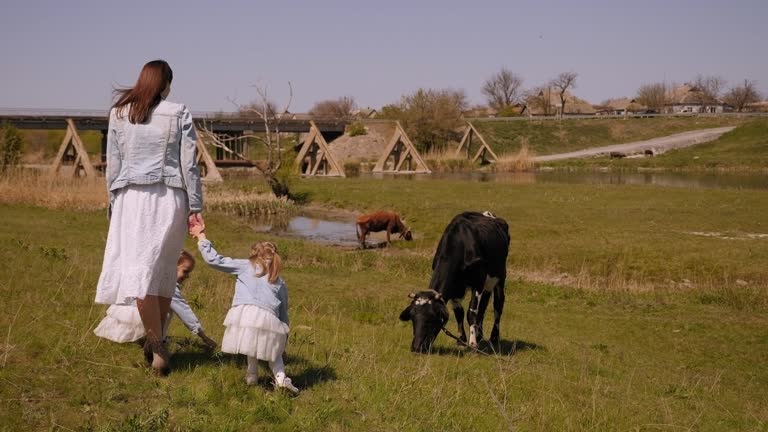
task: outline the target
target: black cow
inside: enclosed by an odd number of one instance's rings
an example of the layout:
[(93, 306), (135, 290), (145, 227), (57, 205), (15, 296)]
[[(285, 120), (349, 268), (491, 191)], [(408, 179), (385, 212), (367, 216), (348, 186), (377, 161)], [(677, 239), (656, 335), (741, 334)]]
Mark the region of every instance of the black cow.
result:
[(446, 304), (451, 303), (458, 325), (461, 341), (466, 343), (467, 339), (463, 324), (464, 312), (461, 302), (468, 288), (471, 294), (467, 319), (470, 328), (469, 345), (474, 348), (482, 338), (483, 318), (493, 291), (495, 319), (490, 342), (497, 345), (499, 341), (499, 325), (505, 298), (504, 287), (506, 275), (506, 263), (510, 239), (507, 222), (490, 213), (464, 212), (454, 217), (444, 231), (434, 256), (432, 266), (433, 272), (428, 290), (411, 295), (412, 303), (401, 312), (400, 320), (413, 322), (413, 337), (411, 350), (415, 352), (427, 352), (449, 318)]

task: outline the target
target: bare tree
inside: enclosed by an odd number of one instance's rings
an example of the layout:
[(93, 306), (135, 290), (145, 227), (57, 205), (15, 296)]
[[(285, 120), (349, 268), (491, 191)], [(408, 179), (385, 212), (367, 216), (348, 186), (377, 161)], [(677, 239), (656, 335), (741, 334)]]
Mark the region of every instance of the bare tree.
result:
[(238, 115), (245, 118), (253, 118), (262, 119), (260, 114), (265, 113), (270, 118), (275, 118), (278, 112), (277, 104), (273, 101), (269, 100), (265, 102), (260, 100), (258, 100), (242, 106), (238, 106)]
[(354, 111), (358, 108), (354, 98), (350, 96), (345, 96), (334, 100), (328, 100), (317, 102), (309, 112), (312, 115), (317, 118), (330, 119), (350, 120), (353, 117)]
[(718, 102), (720, 96), (727, 82), (723, 77), (714, 75), (704, 76), (699, 74), (694, 81), (693, 86), (698, 90), (699, 100), (697, 101), (704, 105)]
[(637, 92), (636, 99), (637, 102), (657, 112), (662, 112), (667, 102), (667, 89), (665, 83), (652, 83), (650, 84), (645, 84), (640, 87)]
[(523, 81), (522, 77), (506, 68), (502, 68), (499, 72), (495, 74), (485, 81), (481, 92), (487, 97), (488, 103), (491, 107), (499, 110), (512, 105), (520, 99), (522, 91), (522, 85)]
[[(288, 82), (289, 92), (289, 98), (283, 110), (278, 114), (274, 108), (275, 104), (268, 99), (266, 87), (253, 86), (258, 94), (260, 101), (245, 105), (239, 105), (234, 100), (230, 100), (237, 108), (240, 113), (256, 116), (263, 121), (265, 131), (263, 135), (232, 136), (216, 134), (204, 122), (202, 130), (209, 143), (252, 163), (264, 178), (275, 196), (293, 198), (289, 190), (288, 184), (277, 176), (278, 171), (283, 164), (283, 148), (281, 142), (280, 124), (282, 119), (281, 113), (288, 112), (293, 96), (293, 90), (290, 82)], [(254, 139), (261, 143), (266, 148), (266, 160), (251, 160), (248, 156), (236, 151), (231, 148), (231, 142)]]
[(565, 98), (566, 91), (570, 88), (576, 88), (576, 83), (577, 73), (572, 71), (570, 72), (564, 72), (559, 74), (557, 78), (553, 79), (550, 84), (558, 93), (561, 105), (560, 108), (560, 116), (561, 118), (565, 115), (566, 96)]
[(757, 90), (755, 81), (745, 79), (742, 85), (731, 88), (723, 97), (724, 102), (733, 107), (739, 112), (743, 111), (746, 106), (751, 103), (758, 102), (761, 98), (760, 92)]

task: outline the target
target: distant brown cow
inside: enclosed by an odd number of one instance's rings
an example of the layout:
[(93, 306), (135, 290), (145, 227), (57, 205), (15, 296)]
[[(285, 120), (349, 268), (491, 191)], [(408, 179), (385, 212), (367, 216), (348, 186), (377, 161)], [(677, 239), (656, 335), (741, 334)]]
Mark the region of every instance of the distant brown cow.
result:
[(386, 231), (387, 239), (387, 243), (391, 244), (390, 233), (399, 233), (401, 238), (409, 241), (413, 239), (411, 231), (403, 222), (397, 213), (389, 211), (378, 211), (373, 213), (362, 215), (358, 217), (356, 222), (357, 226), (357, 238), (363, 248), (365, 247), (365, 240), (369, 232), (375, 232)]

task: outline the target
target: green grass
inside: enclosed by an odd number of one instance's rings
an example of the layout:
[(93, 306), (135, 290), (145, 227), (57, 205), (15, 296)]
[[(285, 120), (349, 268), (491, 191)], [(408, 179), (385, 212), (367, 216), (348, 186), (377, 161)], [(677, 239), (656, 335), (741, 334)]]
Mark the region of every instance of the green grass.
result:
[(652, 168), (659, 169), (704, 171), (709, 170), (746, 171), (764, 170), (768, 169), (768, 118), (750, 121), (723, 135), (716, 140), (686, 148), (673, 150), (653, 158), (611, 160), (607, 158), (583, 159), (576, 161), (565, 161), (555, 165), (588, 167), (605, 166), (610, 166), (622, 169)]
[(746, 120), (732, 117), (661, 117), (655, 118), (604, 119), (576, 119), (559, 121), (545, 120), (489, 121), (475, 121), (475, 125), (498, 156), (517, 153), (523, 141), (527, 140), (529, 148), (538, 156), (567, 152), (589, 148), (650, 139), (693, 130), (740, 124)]
[[(405, 213), (417, 236), (413, 243), (397, 242), (390, 250), (348, 251), (302, 241), (254, 234), (247, 222), (208, 213), (209, 236), (224, 254), (244, 255), (253, 241), (268, 238), (278, 243), (283, 254), (293, 328), (287, 350), (287, 371), (304, 391), (295, 399), (262, 387), (248, 388), (243, 384), (244, 364), (241, 358), (205, 354), (176, 320), (170, 330), (176, 338), (173, 374), (167, 379), (154, 379), (142, 365), (140, 348), (98, 340), (92, 333), (106, 307), (92, 304), (108, 226), (103, 212), (76, 212), (1, 204), (0, 296), (0, 430), (80, 430), (113, 431), (172, 430), (380, 431), (475, 430), (765, 430), (768, 423), (768, 319), (765, 315), (766, 240), (738, 241), (685, 235), (680, 231), (767, 232), (764, 220), (768, 199), (762, 191), (695, 191), (655, 188), (540, 185), (525, 186), (485, 183), (313, 179), (296, 182), (295, 188), (316, 203), (353, 209), (394, 208)], [(512, 235), (510, 270), (540, 270), (551, 265), (559, 271), (583, 271), (598, 279), (607, 275), (652, 283), (649, 292), (596, 286), (587, 289), (560, 287), (510, 277), (502, 331), (504, 357), (486, 357), (458, 351), (446, 336), (438, 338), (437, 354), (427, 356), (408, 353), (411, 328), (396, 319), (410, 291), (426, 288), (432, 251), (443, 228), (454, 212), (471, 208), (492, 210), (509, 221)], [(221, 340), (221, 323), (231, 301), (233, 280), (200, 264), (183, 288), (213, 339)], [(664, 278), (687, 276), (697, 285), (710, 275), (710, 285), (664, 289)], [(724, 274), (750, 281), (741, 291), (719, 282)]]

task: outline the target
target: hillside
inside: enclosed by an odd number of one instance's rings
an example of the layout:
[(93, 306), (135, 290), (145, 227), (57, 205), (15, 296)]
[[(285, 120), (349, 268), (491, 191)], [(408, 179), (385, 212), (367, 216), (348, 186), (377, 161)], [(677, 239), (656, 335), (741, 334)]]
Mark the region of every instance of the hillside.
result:
[(520, 148), (522, 142), (527, 141), (529, 149), (536, 155), (544, 155), (560, 153), (590, 148), (650, 139), (698, 129), (742, 124), (747, 120), (732, 117), (664, 117), (662, 118), (594, 119), (579, 119), (558, 121), (548, 120), (492, 121), (475, 121), (475, 126), (498, 155), (516, 153)]

